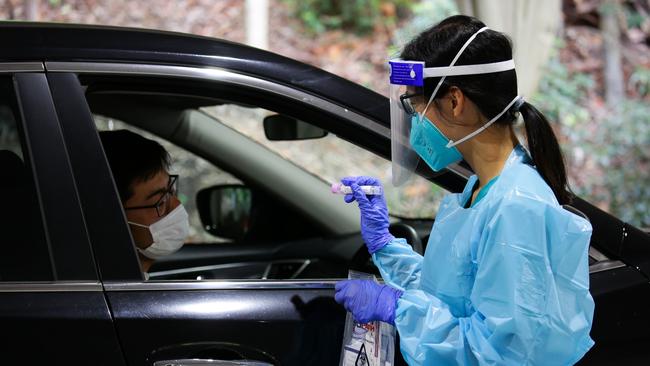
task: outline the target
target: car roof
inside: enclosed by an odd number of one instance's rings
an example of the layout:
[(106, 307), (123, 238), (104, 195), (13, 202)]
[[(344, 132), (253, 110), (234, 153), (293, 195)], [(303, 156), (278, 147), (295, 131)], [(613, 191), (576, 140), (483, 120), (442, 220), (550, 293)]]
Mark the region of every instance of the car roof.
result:
[(316, 67), (264, 50), (225, 40), (165, 31), (105, 26), (52, 23), (12, 22), (0, 22), (0, 37), (3, 41), (0, 50), (0, 62), (43, 61), (110, 62), (131, 62), (189, 66), (201, 66), (220, 67), (282, 83), (322, 97), (362, 113), (385, 126), (389, 126), (389, 104), (387, 98), (369, 89)]

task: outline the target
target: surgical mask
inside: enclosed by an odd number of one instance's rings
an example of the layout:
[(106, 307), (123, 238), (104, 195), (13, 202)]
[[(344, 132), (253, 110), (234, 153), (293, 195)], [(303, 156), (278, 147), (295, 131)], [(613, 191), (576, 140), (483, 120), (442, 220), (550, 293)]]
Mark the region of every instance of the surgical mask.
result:
[(462, 158), (461, 152), (454, 146), (448, 147), (450, 140), (444, 136), (436, 126), (425, 116), (421, 117), (414, 113), (411, 118), (411, 124), (410, 143), (415, 152), (436, 172), (441, 170), (453, 163), (459, 162)]
[(516, 103), (523, 103), (523, 98), (517, 95), (503, 110), (489, 121), (475, 131), (456, 141), (453, 141), (444, 136), (440, 130), (423, 114), (414, 113), (411, 118), (411, 123), (410, 144), (413, 149), (435, 172), (439, 171), (452, 164), (462, 160), (462, 155), (456, 147), (457, 145), (474, 137), (482, 132), (494, 123)]
[(153, 239), (153, 243), (148, 247), (144, 249), (137, 248), (140, 253), (148, 258), (155, 260), (171, 254), (179, 250), (183, 245), (185, 240), (189, 234), (189, 227), (188, 214), (181, 203), (175, 209), (158, 221), (148, 226), (129, 221), (129, 224), (141, 227), (148, 228)]
[[(447, 138), (446, 148), (455, 148), (455, 146), (472, 138), (484, 131), (494, 123), (516, 103), (520, 106), (524, 103), (524, 98), (520, 96), (515, 96), (506, 106), (503, 110), (482, 126), (473, 132), (460, 139), (456, 141), (452, 141)], [(422, 119), (426, 118), (423, 113), (421, 116)]]

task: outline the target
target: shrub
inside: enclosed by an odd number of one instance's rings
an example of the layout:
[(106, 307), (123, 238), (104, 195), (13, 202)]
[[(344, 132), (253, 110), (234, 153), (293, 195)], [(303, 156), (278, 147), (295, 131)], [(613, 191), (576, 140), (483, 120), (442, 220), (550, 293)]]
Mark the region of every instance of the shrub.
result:
[(343, 28), (352, 30), (359, 33), (366, 33), (373, 30), (379, 22), (394, 22), (399, 10), (407, 9), (410, 5), (412, 1), (408, 0), (388, 1), (380, 0), (285, 0), (310, 31), (317, 33), (321, 33), (327, 30)]

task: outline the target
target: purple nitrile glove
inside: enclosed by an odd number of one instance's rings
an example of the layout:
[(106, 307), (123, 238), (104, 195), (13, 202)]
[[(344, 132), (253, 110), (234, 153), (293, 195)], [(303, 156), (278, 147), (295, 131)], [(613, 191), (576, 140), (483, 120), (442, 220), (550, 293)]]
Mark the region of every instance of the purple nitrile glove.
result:
[(372, 280), (344, 280), (336, 284), (335, 300), (351, 313), (356, 321), (363, 324), (377, 320), (381, 321), (394, 325), (396, 306), (397, 308), (397, 301), (404, 292), (387, 285), (381, 285)]
[(344, 200), (348, 203), (357, 201), (360, 211), (361, 234), (371, 255), (379, 250), (395, 238), (390, 234), (388, 229), (390, 225), (387, 206), (383, 194), (366, 196), (358, 186), (364, 185), (381, 186), (381, 182), (376, 178), (364, 176), (357, 177), (345, 177), (340, 181), (345, 185), (351, 187), (353, 193), (345, 195)]

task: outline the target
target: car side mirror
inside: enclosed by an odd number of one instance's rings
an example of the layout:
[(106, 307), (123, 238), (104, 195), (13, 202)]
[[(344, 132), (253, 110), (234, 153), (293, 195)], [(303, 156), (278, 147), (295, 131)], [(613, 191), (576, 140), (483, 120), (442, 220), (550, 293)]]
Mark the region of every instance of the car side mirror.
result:
[(265, 117), (263, 122), (265, 134), (268, 140), (277, 141), (300, 140), (320, 138), (327, 136), (327, 131), (310, 124), (288, 116), (277, 114)]
[(197, 195), (196, 200), (198, 210), (201, 221), (205, 230), (211, 234), (219, 237), (234, 240), (240, 240), (246, 235), (249, 229), (252, 205), (252, 191), (248, 188), (242, 185), (217, 185), (200, 190)]

